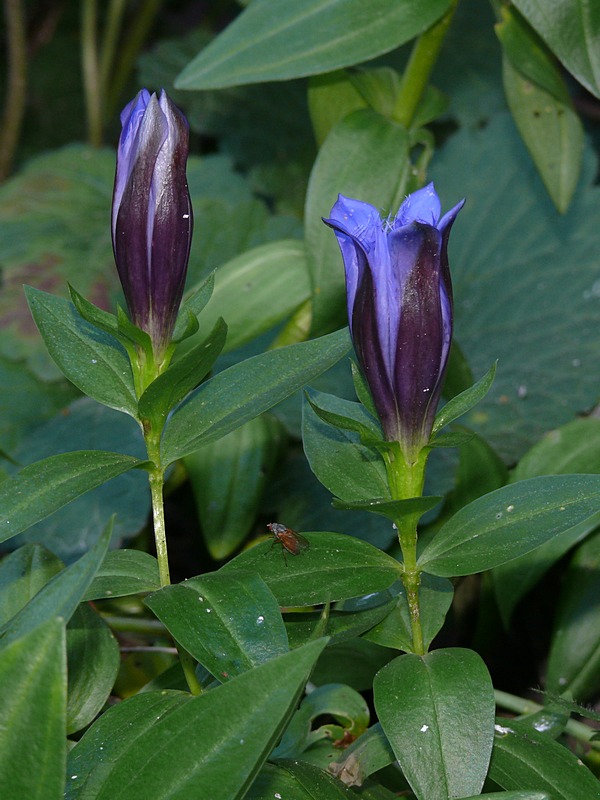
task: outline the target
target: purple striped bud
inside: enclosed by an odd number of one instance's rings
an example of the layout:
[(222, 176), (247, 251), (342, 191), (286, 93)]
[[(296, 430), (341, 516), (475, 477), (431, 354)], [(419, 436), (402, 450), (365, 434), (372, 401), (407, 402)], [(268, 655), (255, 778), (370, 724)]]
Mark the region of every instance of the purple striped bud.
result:
[(170, 342), (184, 288), (192, 236), (193, 218), (186, 177), (186, 166), (189, 144), (189, 128), (184, 116), (163, 91), (160, 98), (144, 89), (125, 108), (121, 114), (122, 130), (118, 148), (112, 211), (112, 237), (115, 260), (131, 318), (134, 324), (149, 334), (157, 361), (163, 355)]
[(407, 197), (394, 219), (382, 220), (377, 210), (369, 204), (339, 196), (326, 223), (335, 231), (344, 261), (350, 329), (358, 359), (368, 384), (387, 440), (399, 442), (407, 461), (414, 461), (430, 437), (449, 356), (453, 323), (453, 303), (447, 249), (450, 230), (464, 200), (440, 219), (440, 202), (432, 183)]

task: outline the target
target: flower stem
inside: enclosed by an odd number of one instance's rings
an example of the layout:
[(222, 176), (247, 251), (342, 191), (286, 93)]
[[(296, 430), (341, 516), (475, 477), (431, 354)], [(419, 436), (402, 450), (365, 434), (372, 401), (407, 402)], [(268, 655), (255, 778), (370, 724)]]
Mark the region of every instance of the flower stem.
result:
[(161, 468), (156, 466), (151, 469), (149, 476), (153, 515), (154, 532), (159, 570), (160, 584), (162, 588), (170, 584), (170, 575), (168, 559), (164, 513), (163, 486), (163, 473)]
[(102, 144), (102, 101), (98, 60), (97, 43), (96, 39), (97, 33), (97, 7), (96, 0), (84, 0), (81, 6), (82, 44), (83, 77), (87, 119), (88, 139), (91, 145), (98, 147)]
[[(402, 580), (406, 593), (411, 625), (413, 652), (419, 655), (426, 653), (422, 630), (419, 595), (420, 577), (421, 572), (417, 566), (417, 542), (418, 538), (417, 525), (421, 514), (416, 512), (397, 517), (395, 523), (398, 533), (403, 559), (404, 570), (402, 576)], [(399, 445), (385, 453), (385, 460), (391, 494), (394, 500), (402, 500), (422, 496), (425, 468), (428, 452), (427, 448), (423, 449), (414, 463), (407, 463)]]
[(0, 139), (0, 181), (4, 180), (10, 173), (16, 151), (25, 110), (27, 79), (27, 49), (25, 11), (22, 0), (5, 0), (6, 33), (8, 56), (8, 77), (5, 95), (5, 102), (3, 120)]
[(427, 87), (428, 82), (459, 1), (454, 0), (445, 15), (417, 39), (404, 72), (392, 117), (397, 122), (407, 128), (411, 127), (419, 104)]

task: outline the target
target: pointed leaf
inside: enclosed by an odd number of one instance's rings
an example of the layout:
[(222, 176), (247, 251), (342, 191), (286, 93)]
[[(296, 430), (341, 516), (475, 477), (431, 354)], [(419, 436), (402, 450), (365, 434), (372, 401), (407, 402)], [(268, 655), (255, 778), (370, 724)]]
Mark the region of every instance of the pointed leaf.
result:
[(488, 392), (494, 380), (497, 365), (497, 361), (485, 375), (469, 388), (454, 397), (437, 413), (432, 431), (433, 436), (444, 427), (454, 421), (473, 408)]
[(92, 450), (60, 454), (47, 458), (23, 468), (20, 472), (0, 483), (0, 541), (4, 541), (26, 529), (86, 492), (143, 463), (140, 459), (116, 453)]
[(14, 616), (28, 603), (49, 580), (61, 571), (64, 567), (63, 563), (52, 553), (39, 545), (27, 544), (7, 555), (0, 562), (0, 625), (4, 624)]
[(565, 475), (534, 478), (503, 487), (480, 498), (459, 510), (438, 532), (422, 553), (418, 562), (420, 568), (433, 574), (447, 577), (471, 574), (492, 568), (528, 552), (596, 514), (600, 505), (600, 475)]
[(162, 442), (162, 457), (164, 466), (192, 452), (202, 445), (220, 438), (252, 418), (269, 409), (333, 365), (346, 353), (350, 345), (347, 328), (328, 336), (270, 351), (238, 363), (215, 376), (198, 388), (180, 408), (176, 409), (169, 421)]
[(137, 406), (130, 362), (125, 350), (113, 336), (95, 327), (83, 319), (72, 304), (66, 300), (27, 286), (25, 290), (30, 310), (50, 354), (67, 378), (85, 394), (99, 402), (135, 417), (137, 412)]
[(269, 0), (255, 0), (252, 4), (219, 36), (193, 60), (177, 78), (175, 84), (178, 89), (205, 89), (292, 78), (332, 71), (341, 67), (368, 60), (391, 50), (408, 41), (431, 26), (450, 7), (450, 0), (407, 0), (399, 4), (394, 0), (372, 0), (367, 6), (360, 0), (287, 0), (282, 6)]
[[(190, 700), (148, 726), (122, 753), (116, 753), (112, 761), (104, 761), (102, 775), (97, 773), (93, 796), (98, 800), (168, 800), (188, 800), (193, 797), (227, 800), (243, 796), (289, 720), (312, 669), (325, 644), (322, 639), (271, 660), (212, 690)], [(66, 797), (85, 797), (74, 792)], [(76, 749), (69, 759), (75, 761)]]
[(0, 630), (0, 647), (4, 647), (53, 617), (61, 617), (66, 623), (71, 618), (102, 561), (109, 544), (113, 526), (112, 519), (99, 538), (96, 544), (87, 554), (55, 576), (10, 620)]
[(85, 593), (83, 600), (92, 600), (130, 595), (139, 593), (156, 591), (160, 586), (158, 564), (155, 557), (145, 552), (131, 549), (110, 550), (106, 555), (91, 584)]

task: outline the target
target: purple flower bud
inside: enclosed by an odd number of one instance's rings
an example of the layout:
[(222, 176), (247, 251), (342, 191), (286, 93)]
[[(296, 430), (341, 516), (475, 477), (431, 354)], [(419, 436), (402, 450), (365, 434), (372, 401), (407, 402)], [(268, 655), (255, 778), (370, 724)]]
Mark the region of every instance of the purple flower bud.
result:
[(394, 219), (381, 220), (378, 211), (369, 204), (339, 196), (326, 223), (335, 231), (344, 261), (350, 329), (358, 359), (370, 388), (386, 439), (399, 442), (408, 461), (413, 461), (430, 437), (449, 355), (453, 322), (453, 303), (447, 249), (450, 230), (464, 200), (440, 219), (440, 202), (432, 183), (407, 197)]
[(189, 143), (189, 128), (184, 116), (163, 91), (160, 98), (144, 89), (125, 107), (121, 115), (122, 131), (118, 147), (112, 211), (112, 239), (116, 264), (132, 321), (150, 335), (155, 355), (160, 357), (169, 345), (184, 288), (192, 235), (193, 219), (186, 177), (186, 165)]

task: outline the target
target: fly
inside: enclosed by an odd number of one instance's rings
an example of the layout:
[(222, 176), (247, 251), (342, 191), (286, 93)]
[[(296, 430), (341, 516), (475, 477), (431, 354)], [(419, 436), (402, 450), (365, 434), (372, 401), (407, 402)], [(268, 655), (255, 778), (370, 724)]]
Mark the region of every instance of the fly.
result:
[(286, 551), (292, 555), (297, 556), (309, 547), (309, 542), (301, 535), (291, 529), (280, 523), (268, 523), (267, 526), (273, 536), (273, 546), (277, 543), (281, 544), (285, 559), (286, 557)]

